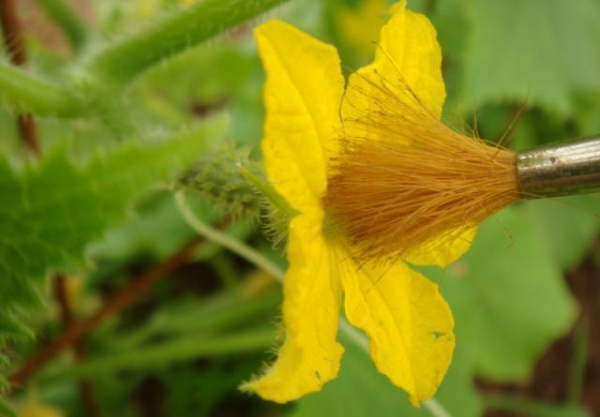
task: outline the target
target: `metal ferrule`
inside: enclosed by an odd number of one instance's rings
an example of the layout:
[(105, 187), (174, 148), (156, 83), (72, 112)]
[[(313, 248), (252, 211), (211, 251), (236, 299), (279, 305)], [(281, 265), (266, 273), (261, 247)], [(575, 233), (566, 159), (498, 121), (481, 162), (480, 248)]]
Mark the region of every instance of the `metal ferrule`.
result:
[(583, 141), (545, 147), (523, 152), (517, 154), (517, 176), (520, 189), (524, 198), (538, 198), (563, 196), (590, 193), (600, 191), (600, 138), (596, 138)]

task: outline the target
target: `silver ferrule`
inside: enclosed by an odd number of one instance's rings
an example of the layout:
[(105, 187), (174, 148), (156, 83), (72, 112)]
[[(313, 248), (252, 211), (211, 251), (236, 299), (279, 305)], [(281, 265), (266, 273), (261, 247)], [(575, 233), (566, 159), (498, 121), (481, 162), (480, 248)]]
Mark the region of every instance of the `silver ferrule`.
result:
[(517, 154), (517, 176), (521, 193), (524, 198), (539, 198), (563, 196), (590, 193), (600, 191), (600, 138), (586, 140), (566, 144), (554, 145), (523, 152)]

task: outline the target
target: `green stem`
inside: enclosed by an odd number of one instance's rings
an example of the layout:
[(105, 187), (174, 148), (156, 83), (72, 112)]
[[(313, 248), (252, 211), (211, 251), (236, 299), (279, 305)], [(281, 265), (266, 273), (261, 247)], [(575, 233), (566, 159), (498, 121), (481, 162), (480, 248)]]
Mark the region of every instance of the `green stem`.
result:
[(61, 87), (44, 80), (34, 77), (21, 69), (4, 63), (0, 63), (0, 96), (16, 109), (20, 111), (28, 111), (36, 115), (45, 116), (67, 117), (74, 116), (80, 113), (82, 109), (82, 104), (74, 94)]
[[(195, 231), (207, 239), (221, 244), (228, 249), (260, 268), (269, 273), (279, 281), (283, 283), (285, 272), (262, 254), (244, 243), (234, 239), (203, 223), (192, 211), (187, 204), (183, 192), (179, 192), (175, 194), (176, 205), (184, 218)], [(370, 354), (367, 337), (351, 326), (345, 319), (340, 318), (340, 330), (345, 334), (367, 354)], [(439, 402), (433, 398), (421, 403), (433, 417), (452, 417)]]
[(114, 44), (99, 52), (89, 63), (89, 67), (92, 73), (105, 77), (119, 84), (124, 85), (131, 81), (138, 75), (150, 67), (189, 48), (209, 39), (249, 19), (254, 18), (286, 0), (202, 0), (193, 5), (150, 25), (143, 31)]
[(234, 264), (227, 253), (217, 253), (213, 258), (208, 261), (212, 269), (216, 272), (222, 283), (225, 287), (231, 290), (236, 288), (239, 282), (239, 274), (238, 270), (234, 266)]
[(180, 191), (175, 194), (175, 200), (178, 208), (184, 218), (195, 231), (209, 240), (220, 244), (273, 276), (282, 282), (284, 275), (284, 271), (265, 257), (259, 252), (240, 241), (225, 234), (217, 230), (202, 222), (193, 212), (189, 207), (186, 202), (184, 193)]
[(241, 353), (258, 351), (270, 347), (274, 342), (273, 331), (255, 330), (216, 338), (197, 337), (186, 337), (182, 339), (159, 344), (141, 349), (136, 348), (128, 352), (116, 353), (90, 360), (72, 367), (66, 371), (47, 377), (52, 381), (72, 380), (125, 369), (143, 369), (163, 367), (172, 362), (201, 357), (215, 357)]
[(586, 319), (576, 325), (572, 345), (572, 356), (569, 377), (569, 384), (567, 396), (569, 403), (574, 404), (579, 404), (583, 389), (588, 352), (589, 338), (589, 324)]
[(291, 207), (285, 199), (267, 182), (258, 177), (258, 176), (242, 165), (238, 165), (238, 168), (246, 180), (270, 201), (275, 207), (283, 212), (287, 216), (291, 218), (301, 213), (298, 211)]
[(81, 20), (67, 3), (63, 0), (37, 0), (37, 2), (44, 10), (47, 15), (62, 29), (69, 41), (74, 51), (77, 52), (81, 51), (87, 40), (88, 36), (88, 32)]

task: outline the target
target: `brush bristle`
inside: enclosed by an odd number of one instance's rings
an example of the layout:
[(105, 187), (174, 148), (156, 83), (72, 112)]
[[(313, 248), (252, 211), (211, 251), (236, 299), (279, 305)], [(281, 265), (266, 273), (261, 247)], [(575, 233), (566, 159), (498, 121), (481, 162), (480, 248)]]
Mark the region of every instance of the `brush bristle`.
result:
[(431, 247), (437, 243), (447, 245), (471, 228), (502, 208), (520, 198), (516, 177), (516, 159), (513, 153), (498, 146), (491, 146), (479, 139), (465, 136), (452, 130), (434, 116), (406, 85), (394, 90), (383, 81), (370, 83), (369, 90), (385, 94), (386, 100), (371, 100), (371, 108), (361, 111), (357, 117), (344, 119), (344, 148), (340, 156), (334, 160), (327, 191), (323, 201), (334, 225), (339, 225), (357, 250), (358, 256), (368, 259), (401, 259), (422, 249), (444, 249)]

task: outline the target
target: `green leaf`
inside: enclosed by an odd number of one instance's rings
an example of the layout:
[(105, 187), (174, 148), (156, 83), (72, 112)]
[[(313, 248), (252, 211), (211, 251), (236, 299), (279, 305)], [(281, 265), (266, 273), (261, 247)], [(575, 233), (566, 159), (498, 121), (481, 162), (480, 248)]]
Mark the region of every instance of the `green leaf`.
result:
[(538, 357), (551, 342), (569, 330), (576, 315), (575, 303), (566, 286), (557, 261), (545, 247), (545, 240), (534, 227), (534, 220), (526, 208), (522, 205), (508, 208), (482, 225), (471, 249), (466, 256), (442, 273), (441, 289), (449, 301), (455, 315), (458, 348), (472, 361), (475, 372), (491, 379), (504, 381), (523, 380), (529, 376)]
[(488, 409), (504, 411), (512, 414), (525, 415), (533, 417), (590, 417), (590, 413), (581, 406), (577, 404), (549, 404), (541, 402), (526, 400), (519, 398), (505, 395), (503, 396), (493, 396), (486, 401)]
[(185, 222), (175, 205), (171, 194), (157, 196), (158, 198), (147, 201), (137, 209), (138, 217), (110, 230), (102, 241), (96, 242), (89, 247), (89, 255), (95, 259), (100, 259), (121, 262), (126, 262), (141, 254), (150, 255), (157, 259), (164, 259), (177, 250), (196, 235)]
[(18, 417), (17, 413), (16, 413), (12, 407), (3, 400), (0, 397), (0, 416), (9, 417)]
[(565, 2), (561, 0), (506, 0), (502, 1), (478, 1), (468, 2), (471, 29), (465, 61), (465, 72), (463, 82), (464, 103), (468, 106), (478, 106), (491, 101), (517, 101), (540, 106), (564, 116), (572, 112), (572, 94), (577, 91), (600, 90), (600, 51), (597, 41), (600, 37), (600, 5), (594, 0), (583, 0), (575, 2)]
[(15, 311), (26, 310), (39, 302), (37, 290), (48, 272), (56, 270), (68, 272), (81, 267), (84, 261), (83, 252), (88, 243), (101, 237), (106, 228), (125, 217), (127, 208), (132, 200), (151, 185), (161, 181), (169, 180), (175, 172), (198, 157), (208, 147), (209, 140), (213, 140), (224, 132), (226, 121), (225, 117), (219, 117), (162, 142), (147, 146), (136, 144), (127, 144), (110, 153), (95, 157), (84, 166), (76, 166), (66, 152), (57, 150), (47, 155), (38, 166), (28, 168), (18, 172), (11, 168), (6, 160), (0, 161), (0, 191), (5, 203), (0, 210), (0, 275), (2, 279), (2, 288), (0, 292), (0, 317), (8, 322)]
[(586, 254), (597, 236), (600, 228), (600, 219), (597, 214), (600, 207), (600, 197), (596, 194), (542, 201), (530, 201), (526, 206), (533, 223), (539, 231), (540, 235), (544, 237), (543, 242), (557, 266), (563, 270), (568, 271), (577, 266)]
[[(336, 379), (326, 384), (321, 392), (307, 396), (297, 402), (297, 407), (291, 417), (325, 417), (342, 415), (346, 417), (360, 417), (374, 415), (381, 417), (423, 417), (432, 415), (425, 404), (419, 410), (411, 406), (407, 396), (403, 391), (395, 386), (384, 376), (377, 371), (368, 354), (346, 336), (340, 333), (340, 338), (346, 349), (344, 355), (340, 373)], [(482, 411), (482, 404), (472, 384), (470, 371), (459, 357), (455, 357), (447, 375), (436, 395), (436, 401), (452, 415), (464, 417), (478, 417)]]

